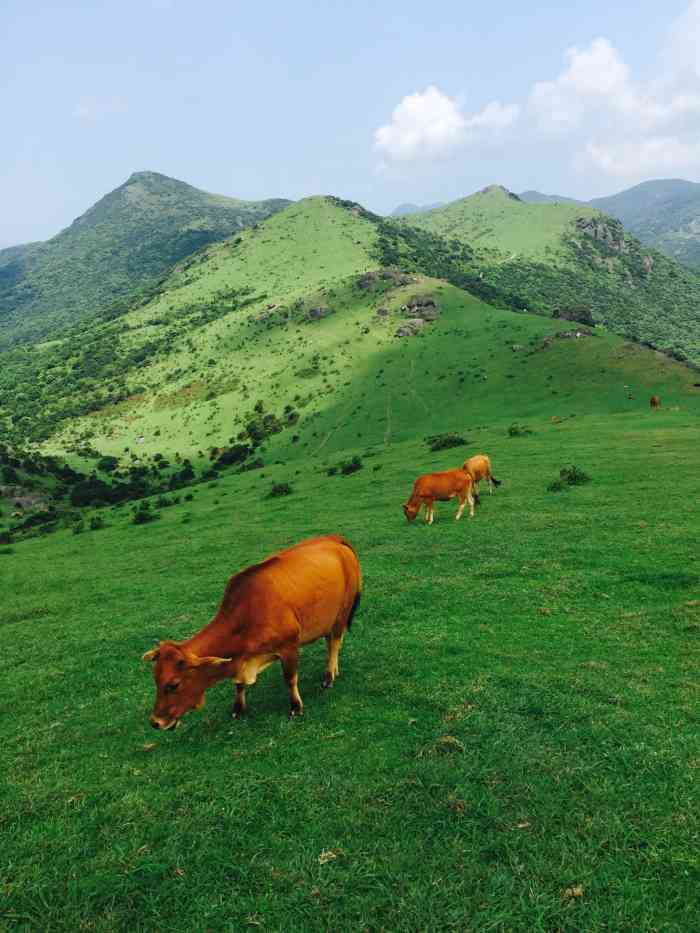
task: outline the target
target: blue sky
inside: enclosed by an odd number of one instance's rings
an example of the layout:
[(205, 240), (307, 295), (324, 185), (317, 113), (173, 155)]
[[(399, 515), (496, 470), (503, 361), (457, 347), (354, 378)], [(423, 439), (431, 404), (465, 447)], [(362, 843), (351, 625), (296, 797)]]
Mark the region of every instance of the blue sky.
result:
[(51, 236), (138, 169), (159, 171), (211, 191), (250, 199), (332, 193), (359, 201), (381, 213), (404, 201), (452, 200), (495, 181), (517, 191), (529, 188), (582, 197), (604, 195), (651, 177), (700, 177), (700, 0), (581, 4), (504, 2), (493, 4), (448, 0), (344, 0), (265, 2), (152, 0), (75, 3), (5, 0), (0, 9), (0, 98), (2, 105), (0, 160), (0, 247)]

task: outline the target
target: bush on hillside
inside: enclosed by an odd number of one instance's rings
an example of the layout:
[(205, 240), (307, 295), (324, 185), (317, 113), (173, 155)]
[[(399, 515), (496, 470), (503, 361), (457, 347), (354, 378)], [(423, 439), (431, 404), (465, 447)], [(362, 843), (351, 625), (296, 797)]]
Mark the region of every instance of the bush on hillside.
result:
[(568, 467), (563, 467), (560, 471), (560, 477), (547, 485), (547, 490), (551, 492), (560, 492), (565, 490), (571, 486), (582, 485), (591, 481), (591, 477), (582, 470), (574, 465)]
[(570, 467), (563, 467), (560, 471), (560, 479), (568, 485), (582, 485), (591, 481), (591, 477), (582, 470), (572, 464)]
[(534, 432), (525, 425), (517, 423), (512, 423), (508, 429), (508, 435), (511, 437), (519, 437), (531, 435)]
[(284, 482), (273, 484), (267, 498), (272, 498), (286, 496), (292, 494), (293, 490), (292, 486), (289, 483)]
[(96, 466), (97, 470), (108, 473), (112, 472), (117, 468), (119, 463), (118, 458), (107, 455), (102, 457), (97, 461)]
[(431, 451), (438, 451), (466, 445), (469, 442), (461, 436), (452, 432), (431, 436), (425, 439)]

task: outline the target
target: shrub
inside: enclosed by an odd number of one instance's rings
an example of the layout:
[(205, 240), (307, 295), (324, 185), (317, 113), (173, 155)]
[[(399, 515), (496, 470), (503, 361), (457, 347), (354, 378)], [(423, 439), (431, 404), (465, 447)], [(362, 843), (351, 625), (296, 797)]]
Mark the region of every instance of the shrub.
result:
[(112, 472), (117, 468), (119, 463), (118, 458), (107, 455), (102, 457), (97, 461), (96, 466), (97, 469), (103, 472)]
[(345, 476), (357, 472), (363, 468), (363, 463), (361, 459), (358, 455), (354, 455), (350, 461), (342, 461), (339, 466), (341, 474)]
[(520, 437), (530, 435), (534, 432), (526, 426), (518, 423), (512, 423), (508, 429), (508, 435), (511, 437)]
[(590, 481), (591, 477), (582, 470), (574, 465), (567, 467), (563, 467), (560, 471), (560, 477), (551, 482), (546, 488), (551, 492), (562, 492), (570, 486), (582, 485)]
[(100, 530), (106, 527), (106, 524), (103, 517), (98, 515), (91, 517), (90, 524), (90, 530)]
[(425, 439), (431, 451), (438, 451), (466, 445), (469, 442), (464, 438), (452, 432), (428, 437)]
[(12, 540), (10, 531), (2, 531), (0, 534), (0, 545), (10, 545)]
[(3, 547), (1, 548), (0, 549), (0, 555), (10, 555), (14, 553), (14, 549), (11, 547)]
[(74, 523), (72, 529), (72, 534), (77, 535), (83, 533), (85, 529), (84, 521), (81, 519)]
[(133, 525), (146, 525), (147, 523), (156, 521), (161, 516), (156, 512), (151, 512), (150, 509), (140, 509), (136, 512), (134, 512), (134, 516), (131, 520)]
[(273, 484), (268, 496), (269, 498), (285, 496), (292, 494), (293, 490), (291, 484), (285, 482)]
[(567, 467), (563, 467), (560, 471), (560, 479), (565, 483), (569, 485), (582, 485), (591, 481), (591, 477), (582, 470), (574, 465)]

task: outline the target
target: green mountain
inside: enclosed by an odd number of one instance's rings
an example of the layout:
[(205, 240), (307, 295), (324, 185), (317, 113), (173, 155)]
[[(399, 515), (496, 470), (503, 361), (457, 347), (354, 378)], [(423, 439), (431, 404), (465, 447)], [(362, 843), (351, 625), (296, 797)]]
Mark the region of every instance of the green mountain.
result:
[(498, 185), (427, 213), (415, 215), (400, 222), (473, 247), (473, 265), (483, 286), (494, 288), (510, 305), (552, 315), (580, 307), (614, 330), (676, 354), (678, 358), (700, 361), (700, 278), (692, 271), (627, 234), (620, 222), (604, 215), (594, 207), (570, 203), (527, 203)]
[(391, 217), (400, 217), (423, 212), (443, 206), (443, 202), (436, 202), (421, 206), (408, 202), (396, 207), (390, 214)]
[(642, 396), (663, 384), (665, 394), (696, 398), (690, 371), (601, 329), (592, 337), (559, 340), (555, 335), (572, 331), (572, 324), (545, 316), (514, 314), (462, 289), (465, 283), (497, 303), (504, 294), (474, 273), (481, 261), (469, 248), (418, 229), (374, 216), (354, 203), (318, 196), (294, 204), (255, 227), (194, 254), (176, 267), (148, 300), (117, 316), (108, 314), (55, 341), (5, 352), (0, 370), (0, 421), (11, 440), (41, 442), (44, 452), (88, 458), (96, 451), (116, 457), (125, 471), (133, 464), (187, 458), (200, 470), (219, 458), (238, 467), (261, 460), (319, 456), (455, 428), (495, 394), (514, 418), (551, 413), (553, 400), (582, 411), (604, 403), (605, 411), (626, 411), (631, 404), (620, 384), (638, 385)]
[(646, 182), (612, 196), (592, 200), (590, 204), (621, 221), (627, 229), (643, 243), (654, 247), (681, 262), (694, 267), (700, 267), (700, 184), (677, 179)]
[(102, 199), (58, 235), (44, 243), (36, 243), (0, 250), (0, 348), (52, 335), (61, 327), (91, 315), (157, 280), (170, 266), (203, 246), (226, 237), (240, 229), (258, 222), (291, 203), (280, 199), (252, 203), (209, 193), (155, 172), (138, 172)]
[(518, 197), (523, 201), (530, 203), (585, 203), (576, 199), (564, 196), (544, 194), (535, 190), (528, 190), (519, 194)]

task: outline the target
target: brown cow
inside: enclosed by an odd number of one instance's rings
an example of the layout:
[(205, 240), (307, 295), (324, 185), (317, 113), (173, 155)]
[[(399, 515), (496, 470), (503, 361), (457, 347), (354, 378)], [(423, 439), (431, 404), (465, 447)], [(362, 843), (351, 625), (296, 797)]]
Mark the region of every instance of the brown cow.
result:
[(302, 714), (303, 706), (297, 685), (300, 646), (325, 637), (327, 644), (327, 660), (323, 686), (330, 687), (338, 675), (338, 657), (342, 642), (360, 600), (361, 571), (356, 552), (345, 539), (335, 534), (303, 541), (235, 574), (228, 580), (220, 607), (211, 622), (191, 638), (180, 642), (167, 640), (143, 654), (143, 660), (155, 662), (154, 671), (157, 693), (150, 721), (154, 728), (167, 730), (176, 727), (186, 712), (204, 707), (206, 689), (222, 679), (232, 679), (237, 686), (232, 715), (238, 719), (246, 710), (245, 688), (255, 683), (259, 672), (279, 659), (289, 691), (291, 704), (290, 716)]
[(460, 503), (456, 516), (456, 520), (460, 519), (464, 510), (465, 502), (469, 502), (470, 517), (474, 517), (474, 498), (472, 494), (472, 477), (460, 468), (436, 473), (423, 475), (415, 481), (410, 499), (403, 506), (404, 514), (409, 522), (414, 520), (423, 505), (425, 505), (425, 520), (431, 525), (434, 519), (433, 506), (433, 501), (447, 501), (453, 498), (458, 497)]
[(472, 477), (474, 494), (479, 502), (478, 489), (479, 484), (482, 479), (486, 479), (489, 487), (490, 494), (493, 494), (493, 486), (499, 487), (502, 483), (494, 477), (491, 471), (491, 462), (489, 457), (484, 454), (479, 454), (471, 457), (463, 463), (462, 469)]
[(652, 410), (659, 409), (661, 405), (661, 401), (658, 395), (652, 395), (650, 399), (650, 406)]

